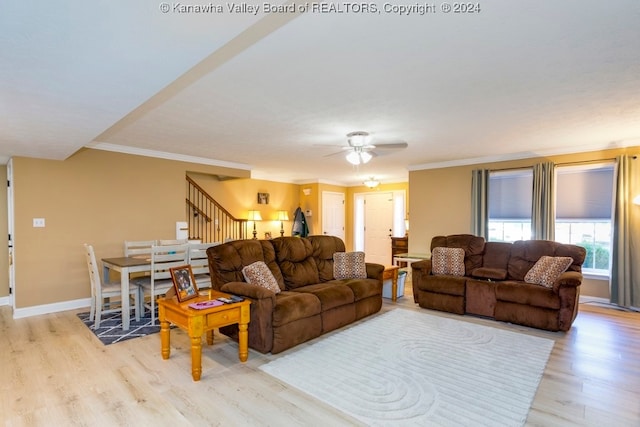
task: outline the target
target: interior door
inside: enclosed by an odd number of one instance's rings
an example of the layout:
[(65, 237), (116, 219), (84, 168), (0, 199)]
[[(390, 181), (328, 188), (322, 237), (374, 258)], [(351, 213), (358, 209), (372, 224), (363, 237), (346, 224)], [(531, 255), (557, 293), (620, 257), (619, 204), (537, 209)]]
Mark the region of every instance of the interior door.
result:
[(324, 235), (331, 235), (339, 237), (344, 241), (345, 237), (345, 197), (344, 193), (328, 192), (322, 192), (322, 229)]
[(364, 247), (367, 262), (378, 263), (384, 265), (389, 265), (391, 257), (391, 237), (393, 226), (393, 193), (372, 193), (365, 195), (364, 218), (365, 223), (364, 238)]

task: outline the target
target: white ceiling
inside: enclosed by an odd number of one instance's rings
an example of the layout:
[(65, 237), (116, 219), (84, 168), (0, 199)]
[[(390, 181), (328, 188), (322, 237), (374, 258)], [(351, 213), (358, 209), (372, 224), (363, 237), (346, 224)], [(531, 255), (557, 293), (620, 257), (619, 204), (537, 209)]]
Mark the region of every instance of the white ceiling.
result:
[[(439, 165), (471, 163), (474, 159), (506, 159), (640, 144), (640, 3), (636, 0), (525, 0), (515, 1), (481, 0), (479, 14), (444, 14), (436, 1), (437, 13), (403, 16), (383, 11), (384, 2), (374, 2), (381, 13), (230, 13), (226, 2), (216, 1), (187, 4), (222, 5), (222, 13), (181, 13), (169, 2), (170, 12), (162, 13), (160, 0), (68, 0), (64, 1), (4, 0), (0, 4), (0, 155), (64, 159), (85, 146), (118, 151), (166, 156), (252, 169), (252, 177), (300, 183), (318, 181), (354, 185), (372, 174), (384, 182), (406, 181), (409, 170)], [(408, 149), (389, 152), (356, 169), (341, 156), (324, 157), (346, 144), (346, 133), (361, 130), (371, 132), (374, 143), (408, 142)], [(344, 9), (351, 3), (330, 3)], [(244, 2), (262, 6), (264, 1)]]

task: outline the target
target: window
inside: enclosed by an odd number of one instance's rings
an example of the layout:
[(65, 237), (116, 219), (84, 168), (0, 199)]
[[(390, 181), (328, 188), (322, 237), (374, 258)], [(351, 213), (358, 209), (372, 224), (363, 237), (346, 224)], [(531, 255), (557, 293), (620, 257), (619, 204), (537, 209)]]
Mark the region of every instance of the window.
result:
[(614, 173), (614, 164), (598, 164), (600, 165), (556, 167), (556, 217), (555, 240), (564, 243), (570, 243), (585, 247), (587, 254), (583, 267), (583, 272), (608, 275), (610, 267), (612, 228), (612, 216)]
[(513, 242), (517, 240), (529, 240), (531, 235), (531, 222), (533, 173), (532, 169), (521, 169), (523, 170), (491, 172), (489, 178), (489, 231), (488, 241), (496, 241)]

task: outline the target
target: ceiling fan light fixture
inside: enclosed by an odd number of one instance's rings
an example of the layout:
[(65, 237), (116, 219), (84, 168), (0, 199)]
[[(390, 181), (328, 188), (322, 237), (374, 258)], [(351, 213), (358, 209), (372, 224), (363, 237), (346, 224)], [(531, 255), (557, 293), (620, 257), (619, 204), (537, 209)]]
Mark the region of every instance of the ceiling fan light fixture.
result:
[(372, 159), (372, 155), (370, 153), (366, 152), (361, 152), (360, 155), (361, 160), (363, 164), (368, 162)]
[(352, 151), (346, 155), (346, 160), (350, 163), (354, 165), (359, 165), (360, 163), (360, 156), (358, 152)]
[(364, 181), (363, 184), (367, 187), (371, 189), (375, 188), (381, 183), (373, 177), (370, 177), (370, 178)]
[(367, 152), (363, 151), (360, 149), (356, 149), (350, 152), (345, 156), (348, 162), (354, 165), (364, 164), (370, 161), (373, 156)]

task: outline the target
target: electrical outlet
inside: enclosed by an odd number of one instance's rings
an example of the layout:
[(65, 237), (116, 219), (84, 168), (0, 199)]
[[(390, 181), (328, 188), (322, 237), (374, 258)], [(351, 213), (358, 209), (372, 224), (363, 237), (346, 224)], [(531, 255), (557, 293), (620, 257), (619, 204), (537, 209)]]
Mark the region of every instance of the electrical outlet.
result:
[(41, 228), (45, 227), (45, 219), (43, 218), (33, 218), (33, 227), (36, 228)]

